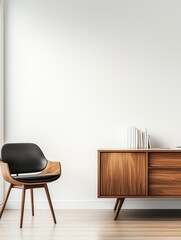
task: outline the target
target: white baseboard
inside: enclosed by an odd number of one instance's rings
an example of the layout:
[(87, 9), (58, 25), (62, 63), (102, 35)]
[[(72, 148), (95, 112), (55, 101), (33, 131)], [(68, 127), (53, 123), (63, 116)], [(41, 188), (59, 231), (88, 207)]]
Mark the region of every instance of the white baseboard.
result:
[[(181, 209), (181, 200), (179, 199), (126, 199), (123, 205), (123, 209)], [(115, 201), (115, 199), (98, 199), (96, 200), (53, 200), (53, 205), (55, 209), (113, 209)], [(20, 200), (9, 200), (7, 204), (7, 208), (10, 209), (19, 209), (21, 205), (21, 204)], [(49, 208), (48, 204), (46, 200), (35, 200), (35, 208), (40, 209), (47, 209)], [(29, 199), (27, 199), (25, 204), (25, 208), (30, 209), (31, 205)]]

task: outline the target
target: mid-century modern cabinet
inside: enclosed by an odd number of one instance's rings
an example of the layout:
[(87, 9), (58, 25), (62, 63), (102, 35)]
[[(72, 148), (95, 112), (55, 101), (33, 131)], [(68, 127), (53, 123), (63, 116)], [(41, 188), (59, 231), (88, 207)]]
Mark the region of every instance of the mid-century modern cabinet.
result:
[(114, 208), (115, 212), (115, 218), (116, 220), (125, 198), (181, 198), (181, 150), (161, 149), (137, 149), (135, 150), (98, 150), (98, 198), (117, 198), (116, 203)]

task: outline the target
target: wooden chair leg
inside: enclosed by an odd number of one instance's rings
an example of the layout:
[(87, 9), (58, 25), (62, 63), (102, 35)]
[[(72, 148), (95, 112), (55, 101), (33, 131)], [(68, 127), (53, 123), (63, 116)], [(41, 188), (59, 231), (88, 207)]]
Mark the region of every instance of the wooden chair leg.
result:
[(47, 197), (49, 204), (53, 219), (55, 224), (56, 224), (56, 219), (55, 214), (53, 208), (53, 207), (50, 196), (47, 184), (44, 185), (44, 186)]
[(114, 208), (114, 212), (116, 210), (119, 202), (119, 198), (117, 198), (116, 201)]
[(34, 216), (34, 201), (33, 188), (30, 188), (31, 202), (32, 212), (32, 216)]
[(7, 193), (3, 204), (1, 209), (0, 216), (0, 220), (1, 218), (3, 213), (8, 199), (10, 193), (13, 185), (11, 183), (10, 185)]
[(126, 198), (120, 198), (118, 204), (115, 215), (114, 220), (116, 220), (118, 216), (122, 206), (125, 199)]
[(25, 198), (26, 189), (25, 184), (22, 189), (22, 195), (21, 210), (20, 224), (20, 228), (22, 228), (23, 220), (24, 212)]

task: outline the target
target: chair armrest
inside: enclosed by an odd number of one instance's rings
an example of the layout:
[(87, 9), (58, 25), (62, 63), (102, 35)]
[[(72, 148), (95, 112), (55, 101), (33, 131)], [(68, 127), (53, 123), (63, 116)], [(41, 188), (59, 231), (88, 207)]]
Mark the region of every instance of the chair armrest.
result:
[(42, 171), (41, 170), (41, 174), (52, 173), (56, 173), (61, 175), (61, 166), (60, 162), (58, 162), (48, 161), (46, 168)]
[(0, 165), (2, 173), (4, 180), (10, 183), (11, 184), (21, 185), (19, 184), (21, 183), (17, 181), (13, 178), (11, 176), (8, 164), (1, 161), (0, 160)]

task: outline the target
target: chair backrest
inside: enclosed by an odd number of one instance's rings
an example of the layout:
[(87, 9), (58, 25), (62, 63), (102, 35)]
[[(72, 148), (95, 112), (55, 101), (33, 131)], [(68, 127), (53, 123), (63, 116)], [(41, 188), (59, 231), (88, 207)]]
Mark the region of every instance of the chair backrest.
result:
[(43, 170), (46, 166), (48, 161), (41, 150), (36, 144), (30, 143), (8, 143), (3, 146), (1, 151), (1, 155), (2, 161), (8, 164), (10, 171), (11, 174), (27, 173), (34, 172), (38, 172)]

